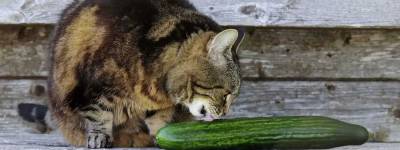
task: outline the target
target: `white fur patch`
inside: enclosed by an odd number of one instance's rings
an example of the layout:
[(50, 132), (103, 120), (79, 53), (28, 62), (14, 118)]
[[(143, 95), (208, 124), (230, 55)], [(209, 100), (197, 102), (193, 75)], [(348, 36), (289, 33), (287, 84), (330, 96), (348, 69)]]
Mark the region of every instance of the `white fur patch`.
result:
[(201, 111), (204, 105), (206, 112), (207, 110), (208, 105), (207, 101), (210, 101), (206, 98), (200, 97), (196, 97), (196, 95), (193, 99), (192, 103), (189, 104), (188, 107), (191, 114), (196, 117), (204, 117), (202, 113), (201, 115)]

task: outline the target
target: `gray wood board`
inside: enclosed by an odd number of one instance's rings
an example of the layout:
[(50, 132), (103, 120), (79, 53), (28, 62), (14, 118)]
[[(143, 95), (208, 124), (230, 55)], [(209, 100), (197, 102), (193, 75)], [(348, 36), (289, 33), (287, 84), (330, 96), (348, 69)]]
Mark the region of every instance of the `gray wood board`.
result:
[[(400, 30), (376, 30), (314, 29), (276, 29), (248, 28), (247, 36), (240, 50), (240, 59), (243, 78), (262, 78), (316, 79), (320, 78), (327, 79), (372, 79), (376, 80), (393, 79), (400, 79)], [(49, 36), (52, 30), (52, 26), (0, 26), (0, 45), (0, 77), (45, 77), (48, 73), (48, 51), (47, 46), (49, 42)]]
[(18, 104), (23, 102), (34, 103), (46, 103), (48, 98), (47, 99), (47, 94), (46, 81), (42, 80), (0, 80), (0, 118), (3, 117), (12, 116), (16, 116), (18, 115), (16, 109)]
[[(35, 133), (30, 127), (25, 125), (24, 122), (19, 119), (13, 118), (0, 118), (0, 150), (54, 150), (72, 150), (77, 149), (84, 150), (87, 148), (80, 148), (70, 147), (62, 137), (62, 135), (58, 131), (54, 131), (50, 133), (46, 134)], [(400, 143), (367, 143), (360, 146), (349, 146), (334, 148), (331, 150), (397, 150), (400, 145)], [(158, 148), (129, 148), (135, 150), (158, 150)], [(129, 149), (127, 148), (113, 148), (119, 150)]]
[(364, 78), (375, 78), (398, 79), (400, 76), (400, 30), (351, 30), (299, 29), (259, 29), (250, 29), (241, 49), (240, 58), (241, 66), (244, 77), (267, 78)]
[[(349, 146), (334, 148), (333, 148), (329, 150), (397, 150), (400, 145), (400, 143), (369, 143), (359, 146)], [(38, 146), (34, 144), (26, 145), (18, 145), (0, 144), (1, 147), (0, 150), (86, 150), (86, 148), (82, 148), (64, 147), (56, 147), (42, 146)], [(113, 150), (160, 150), (157, 148), (113, 148)]]
[[(190, 0), (198, 10), (204, 13), (214, 19), (222, 25), (261, 26), (296, 27), (338, 27), (357, 28), (361, 27), (386, 28), (398, 28), (400, 24), (400, 2), (396, 0), (302, 0), (216, 0)], [(54, 24), (58, 18), (60, 13), (72, 0), (48, 0), (44, 1), (28, 0), (2, 0), (0, 3), (0, 24)]]
[(48, 48), (49, 37), (52, 27), (48, 26), (1, 26), (0, 29), (0, 76), (4, 77), (17, 76), (46, 76), (48, 73), (47, 59), (48, 57)]
[[(35, 133), (29, 126), (24, 125), (24, 122), (19, 119), (13, 118), (0, 118), (0, 150), (62, 150), (73, 150), (77, 149), (84, 150), (87, 148), (77, 148), (69, 146), (58, 131), (54, 131), (50, 133), (46, 134)], [(349, 146), (334, 148), (331, 150), (397, 150), (400, 145), (400, 143), (367, 143), (360, 146)], [(158, 150), (158, 148), (130, 148), (128, 149), (135, 150)], [(128, 148), (113, 148), (116, 150), (124, 150)]]
[(334, 148), (331, 150), (397, 150), (399, 148), (400, 144), (400, 143), (369, 143), (359, 146), (348, 146), (344, 147)]
[[(325, 82), (317, 81), (313, 82), (299, 81), (281, 81), (255, 82), (245, 81), (242, 87), (240, 96), (233, 106), (228, 118), (239, 117), (273, 116), (302, 115), (318, 115), (331, 117), (345, 121), (362, 125), (368, 128), (371, 133), (371, 141), (396, 142), (400, 142), (400, 82)], [(0, 113), (4, 117), (16, 118), (17, 114), (16, 109), (17, 104), (23, 102), (46, 103), (47, 97), (44, 80), (0, 80)]]
[(1, 123), (0, 124), (0, 150), (5, 146), (2, 145), (17, 146), (23, 146), (28, 147), (31, 145), (34, 147), (40, 148), (41, 147), (50, 149), (53, 147), (67, 147), (69, 146), (58, 131), (55, 131), (50, 134), (41, 134), (32, 129), (30, 126), (27, 126), (26, 122), (19, 120), (21, 119), (11, 118), (0, 118)]

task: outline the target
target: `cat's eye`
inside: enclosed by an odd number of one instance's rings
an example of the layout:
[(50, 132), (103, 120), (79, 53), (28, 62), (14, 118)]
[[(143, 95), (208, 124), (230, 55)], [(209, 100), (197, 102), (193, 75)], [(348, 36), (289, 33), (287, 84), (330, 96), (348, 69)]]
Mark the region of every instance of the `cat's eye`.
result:
[(198, 87), (204, 89), (209, 89), (207, 90), (216, 89), (223, 89), (223, 86), (209, 85), (205, 83), (197, 81), (198, 82), (194, 82), (193, 84)]

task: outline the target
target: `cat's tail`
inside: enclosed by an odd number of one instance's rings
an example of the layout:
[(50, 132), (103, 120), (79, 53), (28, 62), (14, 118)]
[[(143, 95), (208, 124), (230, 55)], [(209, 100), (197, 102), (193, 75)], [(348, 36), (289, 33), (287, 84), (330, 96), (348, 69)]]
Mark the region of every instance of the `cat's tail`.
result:
[(18, 113), (22, 118), (24, 120), (30, 123), (34, 128), (43, 133), (51, 131), (55, 129), (56, 129), (54, 121), (51, 116), (51, 114), (48, 110), (48, 106), (44, 105), (29, 103), (20, 103), (22, 104), (18, 104)]

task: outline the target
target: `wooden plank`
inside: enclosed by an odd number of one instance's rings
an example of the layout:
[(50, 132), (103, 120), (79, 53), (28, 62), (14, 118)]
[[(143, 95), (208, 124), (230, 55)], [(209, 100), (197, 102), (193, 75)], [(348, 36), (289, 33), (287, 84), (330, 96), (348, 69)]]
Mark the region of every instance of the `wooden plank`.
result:
[(0, 3), (0, 10), (2, 10), (0, 13), (0, 20), (1, 24), (52, 24), (57, 21), (60, 14), (65, 7), (74, 0), (38, 0), (40, 1), (34, 0), (2, 0)]
[[(5, 117), (7, 118), (0, 118), (0, 150), (20, 150), (18, 149), (25, 150), (72, 150), (77, 149), (69, 145), (58, 131), (54, 131), (48, 134), (42, 134), (33, 132), (31, 128), (24, 123), (21, 119), (11, 118)], [(144, 148), (146, 149), (136, 149), (138, 150), (154, 150), (159, 148)]]
[[(400, 2), (396, 0), (298, 0), (248, 0), (244, 1), (240, 0), (190, 0), (198, 10), (213, 18), (219, 23), (223, 25), (261, 26), (288, 27), (323, 27), (370, 28), (399, 28), (400, 22)], [(3, 0), (0, 4), (0, 24), (51, 24), (55, 23), (62, 9), (73, 0), (43, 0), (39, 1), (29, 0)]]
[[(341, 147), (330, 149), (331, 150), (397, 150), (400, 145), (399, 143), (369, 143), (359, 146), (349, 146)], [(17, 150), (15, 149), (31, 150), (72, 150), (76, 148), (70, 147), (56, 147), (42, 146), (38, 146), (33, 144), (29, 145), (13, 145), (3, 144), (5, 145), (0, 145), (2, 150)], [(113, 150), (159, 150), (159, 148), (113, 148)]]
[[(54, 131), (49, 134), (43, 134), (32, 132), (31, 127), (26, 126), (22, 120), (13, 118), (0, 118), (0, 150), (13, 150), (17, 149), (26, 150), (73, 150), (77, 148), (72, 147), (66, 142), (62, 136), (58, 131)], [(145, 149), (136, 149), (138, 150), (154, 150), (159, 148), (143, 148)], [(118, 150), (123, 150), (121, 149), (115, 149)]]
[[(88, 148), (80, 148), (68, 147), (46, 146), (38, 146), (33, 144), (31, 145), (11, 145), (5, 144), (7, 145), (0, 145), (2, 147), (1, 150), (74, 150), (78, 149), (81, 150), (85, 150)], [(111, 148), (114, 150), (160, 150), (162, 149), (156, 148)], [(383, 146), (385, 146), (384, 144)]]
[(48, 73), (47, 59), (48, 51), (47, 47), (48, 43), (49, 36), (52, 29), (52, 26), (1, 26), (0, 29), (0, 76), (4, 77), (27, 76), (46, 76)]
[[(244, 117), (267, 116), (304, 115), (316, 115), (327, 116), (346, 121), (366, 126), (373, 135), (371, 141), (400, 142), (400, 82), (326, 82), (318, 81), (314, 82), (298, 81), (280, 81), (256, 82), (244, 81), (239, 98), (232, 107), (232, 112), (226, 117)], [(0, 80), (0, 113), (6, 117), (14, 118), (17, 116), (16, 109), (17, 104), (23, 102), (28, 102), (43, 103), (47, 100), (46, 95), (45, 80)]]
[(46, 81), (44, 80), (0, 80), (0, 118), (3, 117), (15, 117), (18, 115), (16, 110), (18, 104), (23, 102), (40, 103), (46, 103), (48, 99), (47, 94)]
[[(355, 79), (381, 80), (388, 79), (400, 79), (400, 45), (398, 41), (400, 40), (400, 30), (340, 30), (334, 29), (330, 30), (324, 29), (280, 29), (248, 28), (247, 35), (240, 52), (242, 74), (244, 78), (269, 79), (273, 78), (304, 79)], [(47, 51), (48, 38), (52, 30), (53, 26), (2, 26), (0, 29), (0, 39), (0, 77), (43, 77), (48, 75)]]
[(239, 0), (192, 0), (191, 2), (202, 12), (212, 17), (219, 23), (223, 25), (265, 26), (282, 27), (335, 27), (358, 28), (362, 27), (366, 28), (370, 27), (375, 28), (379, 27), (398, 28), (400, 15), (400, 2), (395, 0), (382, 0), (378, 1), (374, 0), (245, 0), (247, 1)]
[[(68, 145), (63, 139), (60, 133), (56, 131), (49, 134), (42, 134), (32, 133), (28, 127), (23, 125), (23, 121), (12, 118), (0, 118), (0, 134), (0, 144), (1, 150), (13, 150), (17, 149), (32, 150), (71, 150), (76, 148), (68, 146)], [(400, 143), (367, 143), (360, 146), (349, 146), (334, 148), (331, 150), (397, 150), (400, 145)], [(130, 150), (157, 150), (160, 148), (130, 148)], [(119, 150), (124, 150), (128, 148), (113, 148)]]
[(396, 30), (348, 30), (304, 29), (249, 29), (249, 32), (243, 44), (240, 57), (242, 72), (244, 77), (263, 78), (296, 78), (301, 79), (305, 78), (310, 79), (323, 78), (327, 79), (356, 78), (369, 78), (369, 80), (390, 79), (399, 79), (400, 75), (400, 45), (398, 41), (400, 40), (400, 31)]
[(331, 149), (333, 150), (395, 150), (399, 149), (400, 143), (366, 143), (366, 144), (359, 146), (348, 146), (336, 148)]

